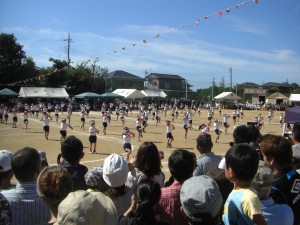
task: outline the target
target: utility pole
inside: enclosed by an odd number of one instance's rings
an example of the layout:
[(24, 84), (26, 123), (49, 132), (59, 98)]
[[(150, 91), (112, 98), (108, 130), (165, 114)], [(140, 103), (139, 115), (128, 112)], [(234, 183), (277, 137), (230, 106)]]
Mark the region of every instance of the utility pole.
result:
[(185, 80), (186, 88), (185, 98), (187, 101), (187, 91), (188, 85), (187, 84), (187, 80)]
[(70, 33), (68, 33), (68, 38), (63, 40), (63, 41), (67, 41), (67, 57), (68, 71), (70, 67), (71, 58), (70, 60), (70, 49), (72, 40), (70, 36)]
[(230, 76), (230, 91), (232, 91), (232, 67), (229, 68)]
[(213, 76), (212, 83), (212, 96), (211, 100), (213, 100), (214, 96), (214, 82), (215, 78)]

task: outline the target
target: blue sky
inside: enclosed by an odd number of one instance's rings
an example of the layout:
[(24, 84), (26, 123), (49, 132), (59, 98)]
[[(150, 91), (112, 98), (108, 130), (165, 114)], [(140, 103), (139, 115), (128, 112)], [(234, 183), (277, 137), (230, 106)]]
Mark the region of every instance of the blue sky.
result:
[[(127, 0), (120, 1), (112, 0), (108, 1), (100, 0), (0, 0), (0, 32), (13, 33), (25, 51), (27, 56), (31, 56), (39, 67), (51, 66), (48, 58), (67, 59), (66, 40), (69, 32), (72, 38), (71, 49), (71, 60), (74, 65), (99, 57), (98, 65), (105, 67), (110, 71), (123, 70), (143, 78), (145, 70), (157, 73), (177, 74), (183, 77), (196, 88), (204, 88), (210, 86), (214, 77), (217, 84), (224, 78), (227, 86), (230, 82), (229, 68), (232, 67), (233, 75), (233, 83), (254, 82), (260, 84), (267, 82), (295, 82), (300, 84), (300, 0), (259, 0), (259, 4), (249, 1), (238, 9), (234, 6), (244, 1), (230, 0), (191, 0), (187, 1), (171, 0)], [(224, 10), (228, 8), (232, 9), (229, 14)], [(196, 26), (195, 20), (199, 20), (200, 25)], [(223, 12), (222, 16), (217, 15), (219, 11)], [(203, 18), (209, 16), (208, 20)]]

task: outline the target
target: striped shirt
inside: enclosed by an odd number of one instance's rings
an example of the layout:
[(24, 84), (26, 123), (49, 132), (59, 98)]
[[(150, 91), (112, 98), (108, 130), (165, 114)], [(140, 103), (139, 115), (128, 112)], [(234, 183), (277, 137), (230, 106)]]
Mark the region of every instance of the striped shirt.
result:
[(12, 221), (11, 225), (41, 225), (46, 224), (50, 219), (50, 211), (42, 201), (40, 197), (38, 196), (36, 186), (36, 182), (26, 182), (22, 183), (17, 183), (16, 188), (14, 189), (6, 190), (1, 192), (6, 198), (9, 201), (11, 209)]

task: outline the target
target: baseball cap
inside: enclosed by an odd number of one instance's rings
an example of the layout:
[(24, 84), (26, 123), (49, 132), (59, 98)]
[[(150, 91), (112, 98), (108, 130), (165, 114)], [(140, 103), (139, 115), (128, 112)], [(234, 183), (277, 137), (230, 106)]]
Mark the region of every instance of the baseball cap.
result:
[(114, 204), (111, 199), (100, 192), (89, 192), (80, 190), (73, 192), (69, 193), (67, 197), (61, 202), (58, 208), (58, 212), (57, 221), (55, 224), (60, 225), (99, 225), (103, 224), (108, 225), (112, 225), (117, 224), (117, 215), (116, 210)]
[(84, 177), (87, 185), (94, 187), (98, 187), (103, 179), (103, 171), (102, 167), (95, 167), (87, 171)]
[(183, 209), (185, 213), (191, 220), (196, 221), (202, 221), (201, 214), (209, 214), (213, 217), (217, 216), (220, 211), (223, 204), (223, 200), (217, 184), (213, 179), (205, 175), (195, 176), (190, 178), (184, 182), (181, 188), (180, 195), (180, 199)]
[(120, 155), (114, 154), (109, 155), (104, 161), (103, 168), (103, 178), (106, 183), (111, 187), (119, 187), (125, 184), (127, 179), (128, 173), (128, 164), (126, 160), (122, 157)]
[(198, 146), (206, 149), (207, 148), (212, 147), (213, 144), (211, 139), (211, 135), (207, 133), (203, 132), (201, 132), (196, 141), (197, 141), (197, 144)]
[(95, 123), (95, 120), (91, 120), (90, 123), (91, 124)]
[(272, 188), (272, 183), (274, 175), (272, 170), (268, 165), (268, 164), (263, 161), (260, 160), (259, 163), (257, 172), (253, 180), (252, 181), (251, 185), (258, 193), (266, 191), (270, 192), (271, 186)]
[(11, 164), (11, 160), (13, 156), (12, 152), (11, 152), (7, 150), (0, 150), (0, 172), (6, 172), (12, 169)]

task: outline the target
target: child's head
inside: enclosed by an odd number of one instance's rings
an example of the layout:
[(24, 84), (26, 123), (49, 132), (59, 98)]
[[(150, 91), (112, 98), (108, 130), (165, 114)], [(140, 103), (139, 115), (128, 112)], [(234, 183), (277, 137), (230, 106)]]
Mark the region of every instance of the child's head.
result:
[(90, 124), (93, 128), (95, 125), (95, 120), (91, 120), (90, 123)]
[(83, 156), (84, 155), (83, 150), (83, 145), (80, 139), (79, 139), (74, 136), (69, 136), (63, 141), (61, 145), (61, 149), (62, 157), (67, 161), (72, 164), (77, 163), (79, 163), (80, 160)]
[(62, 118), (64, 119), (61, 119), (61, 123), (65, 123), (66, 122), (66, 118)]
[(257, 152), (248, 144), (237, 144), (233, 146), (226, 152), (225, 157), (226, 168), (225, 171), (227, 177), (228, 171), (233, 175), (234, 179), (239, 181), (251, 183), (257, 171), (258, 167), (259, 160)]

